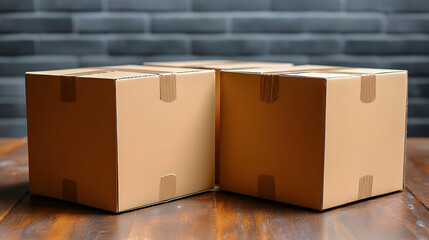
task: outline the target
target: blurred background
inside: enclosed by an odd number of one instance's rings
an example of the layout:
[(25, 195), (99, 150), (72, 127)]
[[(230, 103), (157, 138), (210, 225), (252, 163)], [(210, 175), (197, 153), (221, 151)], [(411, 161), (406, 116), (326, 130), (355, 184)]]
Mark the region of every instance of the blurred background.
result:
[(122, 64), (140, 64), (144, 61), (204, 59), (231, 59), (288, 62), (299, 64), (324, 64), (348, 66), (409, 69), (409, 105), (408, 136), (429, 136), (429, 0), (0, 0), (0, 136), (26, 136), (24, 75), (26, 71)]

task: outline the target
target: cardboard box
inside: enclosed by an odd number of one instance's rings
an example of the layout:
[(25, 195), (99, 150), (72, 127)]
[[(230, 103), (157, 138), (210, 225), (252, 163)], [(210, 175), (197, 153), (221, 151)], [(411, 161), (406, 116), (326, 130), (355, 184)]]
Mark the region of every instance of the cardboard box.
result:
[(328, 209), (355, 201), (403, 189), (403, 179), (406, 133), (407, 89), (407, 72), (399, 70), (367, 69), (336, 67), (327, 67), (326, 69), (303, 72), (288, 72), (292, 69), (271, 69), (265, 73), (262, 69), (226, 71), (221, 72), (221, 99), (222, 105), (220, 143), (220, 189), (319, 210)]
[(187, 61), (165, 62), (145, 62), (144, 65), (151, 66), (183, 67), (205, 69), (214, 69), (216, 73), (216, 85), (215, 96), (216, 102), (215, 107), (216, 139), (216, 182), (218, 182), (219, 170), (219, 147), (220, 119), (220, 110), (221, 106), (220, 101), (220, 84), (221, 70), (241, 69), (252, 68), (250, 69), (261, 68), (287, 68), (293, 66), (293, 64), (289, 63), (266, 62), (246, 61), (222, 60), (196, 60), (192, 61)]
[(71, 69), (54, 71), (30, 72), (26, 74), (26, 85), (29, 161), (30, 192), (41, 195), (78, 203), (114, 212), (120, 212), (162, 202), (214, 188), (214, 71), (197, 69), (178, 72), (172, 71), (162, 74), (124, 72), (102, 69)]

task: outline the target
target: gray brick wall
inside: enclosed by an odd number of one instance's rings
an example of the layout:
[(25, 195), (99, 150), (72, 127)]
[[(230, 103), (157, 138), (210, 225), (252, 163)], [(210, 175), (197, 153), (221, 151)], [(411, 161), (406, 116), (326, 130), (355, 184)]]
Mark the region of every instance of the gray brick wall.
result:
[(429, 136), (429, 0), (216, 0), (12, 0), (0, 0), (0, 136), (22, 136), (26, 135), (24, 76), (25, 71), (121, 64), (140, 64), (144, 61), (207, 59), (211, 58), (293, 62), (297, 64), (325, 64), (351, 66), (408, 69), (410, 74), (409, 87), (409, 136)]

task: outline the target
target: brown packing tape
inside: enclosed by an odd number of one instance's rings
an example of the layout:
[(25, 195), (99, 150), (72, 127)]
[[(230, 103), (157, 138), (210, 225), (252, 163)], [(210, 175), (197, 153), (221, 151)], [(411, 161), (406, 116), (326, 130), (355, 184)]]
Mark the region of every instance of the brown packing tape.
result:
[(165, 75), (159, 75), (160, 87), (160, 99), (165, 102), (170, 102), (174, 101), (177, 97), (176, 88), (176, 78), (174, 74), (167, 74)]
[(112, 72), (114, 70), (109, 70), (105, 69), (107, 70), (96, 70), (84, 72), (75, 73), (63, 74), (62, 76), (76, 77), (81, 76), (93, 74), (104, 73), (108, 72)]
[(361, 83), (360, 100), (364, 103), (370, 103), (374, 101), (376, 97), (376, 75), (364, 75), (366, 76), (361, 76)]
[(73, 73), (60, 76), (61, 80), (61, 101), (64, 102), (75, 102), (76, 100), (76, 77), (86, 75), (101, 73), (107, 72), (111, 72), (111, 70), (99, 71), (101, 70), (97, 70), (95, 71), (91, 71), (78, 73), (73, 74)]
[(275, 102), (279, 95), (279, 76), (275, 75), (261, 75), (260, 78), (260, 100), (269, 103)]
[(275, 179), (273, 176), (269, 175), (259, 175), (258, 178), (258, 197), (271, 200), (275, 200)]
[(358, 200), (370, 197), (372, 196), (373, 179), (373, 175), (366, 175), (362, 177), (359, 180), (358, 196), (357, 198)]
[(62, 182), (62, 199), (68, 201), (72, 202), (76, 202), (78, 201), (77, 190), (77, 186), (76, 182), (68, 179), (63, 179)]
[(362, 74), (366, 74), (361, 76), (361, 83), (360, 98), (361, 102), (365, 103), (369, 103), (373, 102), (376, 98), (376, 75), (374, 74), (370, 74), (361, 72), (353, 71), (337, 71), (330, 69), (326, 69), (328, 70), (323, 70), (330, 73), (351, 74), (357, 74), (361, 75)]
[(64, 102), (75, 102), (76, 100), (76, 77), (74, 76), (61, 76), (61, 101)]
[(160, 182), (159, 199), (160, 201), (164, 201), (176, 197), (176, 176), (174, 173), (170, 173), (162, 176)]

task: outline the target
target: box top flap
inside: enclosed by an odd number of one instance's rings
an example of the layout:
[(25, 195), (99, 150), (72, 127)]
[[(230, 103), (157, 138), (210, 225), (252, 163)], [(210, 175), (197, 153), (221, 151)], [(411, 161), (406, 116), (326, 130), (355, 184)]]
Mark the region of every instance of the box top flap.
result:
[(327, 69), (327, 72), (343, 73), (352, 74), (357, 74), (361, 75), (370, 74), (386, 74), (391, 73), (406, 72), (406, 70), (385, 69), (366, 68), (344, 68), (340, 69), (331, 69), (333, 70)]
[(368, 68), (361, 68), (343, 67), (335, 66), (313, 65), (300, 65), (298, 66), (294, 66), (287, 68), (282, 67), (256, 68), (245, 69), (225, 70), (222, 72), (235, 72), (252, 74), (267, 75), (297, 76), (301, 76), (310, 77), (331, 79), (333, 78), (346, 77), (352, 75), (358, 76), (369, 75), (385, 74), (392, 73), (396, 73), (407, 72), (404, 70), (382, 69)]
[(280, 76), (296, 77), (311, 78), (322, 78), (327, 80), (332, 79), (344, 78), (355, 77), (360, 76), (357, 74), (349, 74), (333, 73), (329, 73), (311, 72), (304, 72), (302, 73), (292, 73), (280, 74)]
[(197, 69), (187, 68), (168, 67), (160, 66), (153, 66), (133, 65), (121, 65), (117, 66), (110, 66), (102, 67), (102, 68), (115, 70), (118, 71), (136, 72), (147, 73), (157, 74), (170, 73), (174, 73), (178, 74), (183, 73), (195, 72), (210, 71), (208, 70)]
[(100, 79), (119, 80), (124, 80), (134, 78), (142, 78), (146, 77), (157, 76), (156, 74), (146, 73), (129, 72), (123, 71), (110, 71), (108, 72), (95, 73), (93, 74), (80, 76), (79, 78), (90, 78), (95, 79), (93, 78)]
[(45, 75), (53, 76), (70, 75), (70, 76), (75, 75), (87, 74), (88, 73), (100, 71), (106, 71), (106, 69), (100, 68), (76, 68), (74, 69), (68, 69), (54, 70), (42, 71), (38, 71), (26, 72), (26, 74), (30, 74)]
[(288, 66), (280, 65), (274, 66), (272, 65), (270, 66), (258, 68), (254, 68), (254, 67), (251, 68), (224, 70), (230, 72), (257, 73), (259, 74), (274, 73), (297, 72), (302, 72), (307, 71), (331, 69), (337, 69), (346, 68), (344, 67), (329, 66), (319, 65), (308, 65)]

